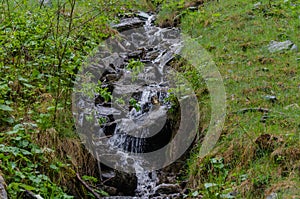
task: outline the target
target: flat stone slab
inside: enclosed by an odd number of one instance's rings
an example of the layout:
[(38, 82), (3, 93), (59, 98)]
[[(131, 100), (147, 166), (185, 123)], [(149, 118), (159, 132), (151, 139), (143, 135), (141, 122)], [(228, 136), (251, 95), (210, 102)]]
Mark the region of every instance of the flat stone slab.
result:
[(290, 50), (297, 51), (298, 49), (296, 45), (291, 41), (289, 40), (287, 40), (283, 42), (271, 41), (268, 47), (269, 52), (277, 52), (285, 50)]
[(112, 27), (117, 29), (119, 31), (129, 30), (130, 29), (140, 27), (145, 24), (145, 21), (144, 21), (140, 19), (135, 17), (136, 18), (129, 18), (121, 19), (121, 22), (118, 24), (112, 25)]

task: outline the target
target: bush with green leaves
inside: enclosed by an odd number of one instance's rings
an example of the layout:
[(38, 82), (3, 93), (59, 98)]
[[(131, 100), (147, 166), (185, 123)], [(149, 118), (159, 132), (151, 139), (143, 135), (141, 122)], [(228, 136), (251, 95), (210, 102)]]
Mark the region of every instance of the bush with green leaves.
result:
[(0, 133), (1, 137), (0, 142), (0, 157), (1, 163), (0, 168), (5, 177), (6, 183), (8, 184), (7, 189), (8, 193), (11, 198), (21, 198), (26, 191), (30, 191), (36, 194), (38, 194), (46, 198), (74, 198), (69, 196), (57, 185), (51, 181), (49, 177), (41, 172), (39, 171), (47, 169), (54, 171), (68, 165), (60, 164), (50, 164), (49, 168), (45, 168), (49, 164), (49, 160), (44, 155), (44, 151), (37, 145), (32, 142), (31, 138), (31, 134), (37, 126), (31, 123), (16, 124), (11, 131)]
[[(116, 16), (125, 12), (131, 5), (130, 1), (114, 0), (109, 2), (102, 0), (53, 0), (51, 6), (41, 6), (37, 0), (25, 1), (21, 0), (9, 1), (1, 1), (0, 8), (0, 112), (1, 135), (0, 140), (0, 169), (8, 185), (7, 189), (11, 198), (22, 197), (25, 189), (46, 198), (70, 198), (59, 185), (60, 179), (55, 178), (55, 173), (59, 172), (62, 167), (72, 167), (65, 164), (66, 160), (48, 160), (43, 150), (35, 142), (32, 138), (37, 137), (41, 140), (46, 134), (46, 130), (54, 127), (61, 136), (74, 131), (74, 124), (71, 112), (71, 95), (76, 74), (87, 57), (100, 44), (102, 40), (115, 33), (109, 26), (112, 21), (116, 20)], [(55, 155), (55, 145), (53, 149)]]

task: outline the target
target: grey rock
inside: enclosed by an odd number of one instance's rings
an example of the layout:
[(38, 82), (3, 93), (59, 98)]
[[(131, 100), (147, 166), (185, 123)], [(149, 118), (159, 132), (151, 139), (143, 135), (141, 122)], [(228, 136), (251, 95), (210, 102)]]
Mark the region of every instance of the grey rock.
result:
[(107, 171), (109, 172), (104, 172), (102, 173), (102, 177), (108, 179), (115, 177), (115, 175), (116, 175), (114, 171)]
[(278, 199), (278, 197), (277, 193), (272, 193), (265, 198), (267, 199)]
[(140, 11), (136, 14), (137, 16), (137, 17), (141, 18), (139, 19), (147, 20), (151, 17), (150, 16), (148, 13), (141, 11)]
[(155, 193), (158, 194), (167, 194), (180, 193), (182, 191), (180, 186), (177, 184), (162, 184), (158, 185), (158, 186), (154, 188)]
[(117, 189), (115, 187), (107, 186), (103, 186), (102, 189), (110, 195), (116, 195), (117, 193)]
[[(137, 177), (133, 174), (129, 174), (122, 172), (116, 171), (116, 174), (114, 178), (109, 181), (107, 181), (106, 185), (110, 187), (113, 187), (117, 189), (118, 195), (123, 195), (124, 193), (125, 197), (126, 195), (133, 196), (137, 187)], [(123, 193), (123, 194), (119, 194), (119, 193)]]
[(298, 52), (298, 48), (297, 45), (293, 44), (293, 45), (290, 50), (297, 52)]
[(296, 45), (291, 41), (289, 40), (287, 40), (283, 42), (271, 41), (268, 47), (269, 52), (274, 53), (274, 52), (278, 52), (286, 50), (291, 50), (296, 51), (298, 50)]
[(194, 6), (192, 6), (188, 8), (190, 11), (197, 11), (198, 9), (198, 7)]
[(263, 3), (259, 2), (257, 3), (256, 3), (253, 5), (255, 9), (259, 8), (262, 4)]
[(119, 24), (112, 25), (113, 28), (115, 28), (120, 31), (128, 30), (130, 29), (139, 27), (145, 24), (145, 21), (141, 20), (138, 18), (125, 18), (124, 20), (123, 18)]
[(277, 101), (277, 97), (272, 95), (266, 95), (265, 98), (267, 100), (273, 102)]
[(5, 182), (2, 176), (0, 174), (0, 198), (3, 199), (7, 199), (8, 197), (7, 198), (7, 193), (5, 189), (6, 184), (5, 183)]

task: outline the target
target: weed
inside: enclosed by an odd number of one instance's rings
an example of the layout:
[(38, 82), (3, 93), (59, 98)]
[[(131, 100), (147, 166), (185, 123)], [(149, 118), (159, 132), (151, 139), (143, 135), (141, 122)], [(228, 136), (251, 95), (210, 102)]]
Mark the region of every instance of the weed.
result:
[(133, 59), (131, 59), (126, 67), (128, 69), (132, 71), (132, 81), (136, 81), (138, 76), (144, 69), (144, 63), (140, 62), (142, 61), (137, 60), (137, 61)]

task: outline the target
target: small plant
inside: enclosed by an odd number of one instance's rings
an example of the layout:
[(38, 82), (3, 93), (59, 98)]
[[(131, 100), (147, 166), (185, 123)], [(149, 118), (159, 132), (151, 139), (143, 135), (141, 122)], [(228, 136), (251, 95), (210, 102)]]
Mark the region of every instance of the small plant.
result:
[(176, 96), (172, 91), (172, 88), (169, 92), (170, 94), (165, 98), (164, 99), (164, 103), (166, 103), (170, 105), (170, 108), (168, 110), (169, 113), (175, 113), (177, 110), (179, 106), (179, 104), (178, 100)]
[(107, 102), (111, 101), (113, 97), (112, 96), (111, 92), (109, 92), (107, 87), (103, 87), (101, 82), (99, 81), (98, 80), (98, 84), (95, 90), (104, 100), (106, 102)]
[(135, 111), (140, 111), (141, 109), (141, 107), (137, 100), (133, 98), (130, 98), (129, 102), (130, 106), (131, 106), (137, 110)]
[(137, 61), (133, 59), (131, 59), (128, 64), (126, 68), (132, 71), (132, 81), (136, 81), (138, 76), (144, 69), (144, 63), (140, 62), (142, 61)]
[(106, 123), (107, 122), (107, 118), (105, 117), (102, 117), (98, 118), (98, 123), (100, 126)]

